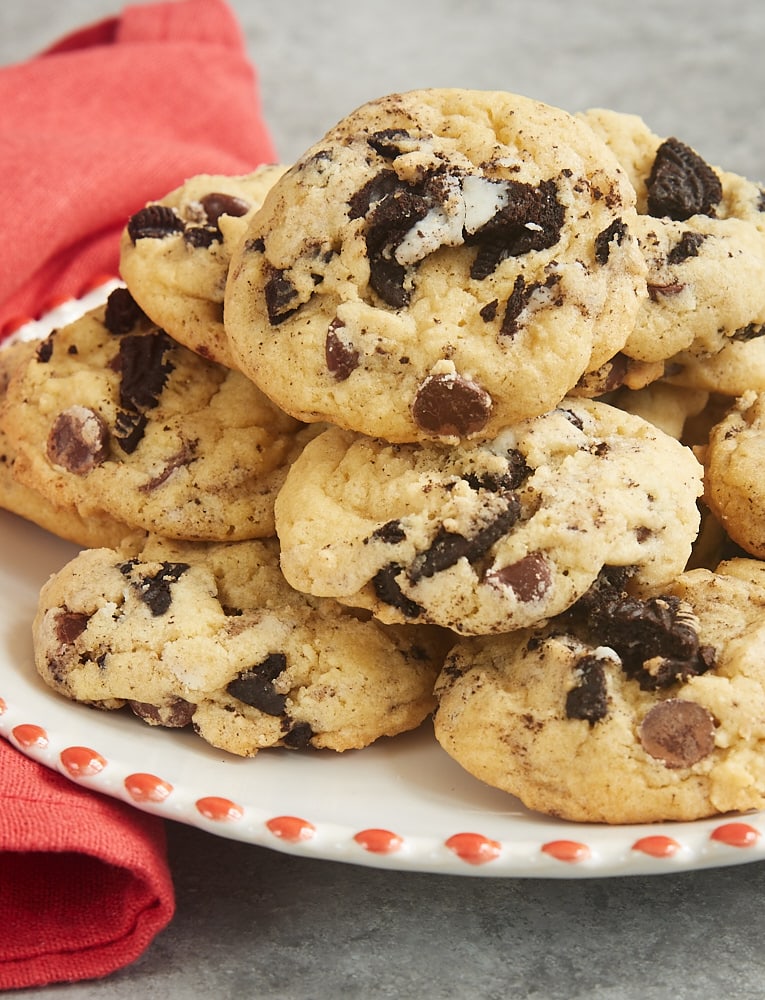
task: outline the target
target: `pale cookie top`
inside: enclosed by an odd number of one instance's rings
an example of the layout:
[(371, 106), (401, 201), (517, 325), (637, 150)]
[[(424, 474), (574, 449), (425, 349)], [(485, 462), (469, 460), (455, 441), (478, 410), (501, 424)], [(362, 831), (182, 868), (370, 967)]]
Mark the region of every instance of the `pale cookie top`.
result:
[(446, 648), (436, 629), (385, 627), (328, 601), (311, 600), (289, 589), (278, 568), (278, 548), (274, 540), (221, 543), (175, 543), (150, 535), (145, 545), (116, 551), (104, 548), (84, 551), (52, 577), (42, 589), (33, 629), (36, 667), (45, 682), (65, 697), (112, 710), (128, 705), (144, 722), (176, 728), (191, 726), (206, 742), (229, 752), (249, 757), (265, 747), (351, 749), (418, 726), (434, 707), (433, 684)]
[(594, 108), (579, 116), (609, 145), (627, 173), (636, 192), (639, 220), (634, 230), (647, 263), (648, 299), (644, 301), (635, 327), (623, 350), (629, 357), (649, 362), (671, 358), (679, 352), (697, 358), (715, 354), (740, 332), (765, 323), (765, 195), (760, 185), (709, 164), (694, 150), (675, 137), (660, 139), (638, 116)]
[(133, 528), (189, 539), (221, 539), (270, 536), (273, 532), (273, 500), (286, 474), (286, 465), (301, 448), (301, 425), (278, 409), (243, 375), (207, 360), (180, 345), (144, 317), (125, 288), (113, 291), (107, 304), (48, 336), (10, 382), (1, 424), (15, 446), (14, 476), (53, 503), (86, 518), (105, 514)]
[(743, 559), (721, 564), (715, 573), (701, 568), (685, 573), (653, 597), (637, 600), (602, 580), (578, 613), (557, 619), (544, 629), (461, 641), (448, 657), (437, 687), (436, 735), (443, 748), (477, 778), (519, 797), (529, 808), (573, 821), (636, 823), (694, 819), (737, 810), (762, 809), (765, 805), (765, 564)]
[(386, 96), (353, 112), (306, 152), (269, 192), (230, 265), (224, 321), (238, 363), (278, 404), (303, 421), (325, 421), (393, 441), (489, 437), (504, 425), (542, 412), (557, 404), (586, 370), (598, 367), (623, 346), (645, 294), (645, 266), (632, 233), (636, 216), (633, 191), (614, 156), (592, 130), (561, 110), (505, 92), (426, 90)]
[(265, 165), (246, 175), (195, 175), (179, 187), (158, 200), (150, 202), (132, 216), (123, 232), (120, 245), (120, 274), (144, 312), (176, 340), (207, 358), (230, 367), (234, 366), (223, 324), (223, 303), (226, 279), (232, 252), (247, 227), (250, 218), (260, 206), (266, 193), (287, 167), (277, 165)]
[(494, 440), (453, 448), (437, 445), (394, 445), (331, 427), (310, 442), (291, 468), (275, 506), (283, 572), (295, 588), (370, 609), (383, 621), (432, 622), (465, 634), (506, 631), (538, 622), (565, 609), (586, 591), (605, 564), (631, 567), (633, 588), (662, 584), (683, 569), (698, 529), (697, 498), (701, 491), (701, 467), (690, 450), (640, 418), (593, 400), (567, 399), (556, 410), (505, 429)]

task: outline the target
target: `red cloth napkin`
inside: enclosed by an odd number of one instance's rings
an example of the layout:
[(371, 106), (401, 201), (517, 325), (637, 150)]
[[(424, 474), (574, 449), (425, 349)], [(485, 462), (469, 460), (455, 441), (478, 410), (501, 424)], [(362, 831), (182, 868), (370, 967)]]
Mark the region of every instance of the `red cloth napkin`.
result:
[(0, 333), (7, 332), (58, 299), (80, 295), (95, 277), (117, 274), (117, 237), (130, 215), (150, 200), (162, 196), (197, 173), (247, 173), (260, 163), (276, 161), (273, 146), (261, 115), (255, 71), (248, 60), (239, 25), (223, 0), (173, 0), (163, 3), (126, 7), (121, 17), (108, 19), (69, 35), (36, 58), (0, 69), (0, 171), (4, 191), (0, 256)]
[[(254, 69), (248, 61), (239, 26), (223, 0), (172, 0), (125, 8), (122, 15), (81, 29), (33, 59), (0, 69), (0, 171), (4, 191), (0, 246), (0, 335), (44, 311), (51, 302), (78, 296), (101, 277), (117, 275), (119, 236), (130, 215), (149, 200), (161, 197), (195, 173), (245, 173), (276, 157), (261, 115)], [(164, 851), (164, 826), (160, 820), (114, 800), (90, 793), (25, 757), (0, 738), (0, 990), (102, 976), (133, 961), (173, 916), (174, 894)]]

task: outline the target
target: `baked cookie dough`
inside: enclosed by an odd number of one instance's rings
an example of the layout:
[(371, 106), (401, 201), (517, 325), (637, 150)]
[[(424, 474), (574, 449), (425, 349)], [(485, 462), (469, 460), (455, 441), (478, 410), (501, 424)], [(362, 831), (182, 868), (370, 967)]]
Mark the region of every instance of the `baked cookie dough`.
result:
[(313, 439), (292, 466), (275, 504), (276, 526), (281, 545), (281, 564), (287, 580), (297, 589), (368, 609), (383, 622), (430, 622), (464, 634), (502, 632), (535, 624), (564, 610), (587, 591), (605, 564), (631, 567), (633, 589), (662, 585), (683, 569), (698, 529), (697, 498), (701, 491), (701, 466), (689, 449), (640, 418), (598, 401), (572, 398), (548, 413), (502, 430), (493, 440), (450, 447), (438, 444), (393, 444), (331, 426)]
[(614, 152), (636, 190), (639, 219), (633, 228), (648, 266), (648, 295), (623, 350), (629, 357), (648, 362), (668, 359), (680, 352), (699, 359), (716, 354), (739, 331), (765, 323), (765, 198), (761, 187), (747, 179), (707, 164), (697, 152), (675, 137), (660, 139), (638, 116), (594, 108), (580, 116)]
[(290, 590), (278, 569), (278, 548), (274, 540), (221, 543), (175, 543), (152, 536), (141, 549), (86, 549), (44, 585), (33, 629), (36, 666), (45, 682), (65, 697), (110, 711), (127, 706), (146, 723), (178, 728), (190, 726), (209, 744), (239, 756), (251, 756), (267, 747), (353, 749), (418, 726), (434, 708), (433, 684), (446, 650), (442, 634), (426, 628), (388, 628), (328, 601), (311, 600)]
[(264, 165), (249, 174), (237, 176), (215, 175), (196, 175), (158, 201), (151, 202), (132, 216), (123, 232), (120, 245), (120, 274), (145, 313), (176, 340), (210, 360), (230, 367), (234, 366), (223, 323), (223, 303), (226, 279), (232, 251), (246, 229), (251, 217), (260, 206), (266, 193), (287, 168), (279, 165)]
[(231, 260), (225, 300), (225, 325), (237, 364), (280, 406), (303, 421), (322, 421), (395, 442), (488, 438), (503, 426), (552, 409), (588, 369), (596, 369), (622, 349), (646, 294), (644, 261), (631, 231), (636, 220), (634, 193), (616, 159), (590, 128), (561, 110), (505, 92), (432, 89), (387, 96), (358, 108), (312, 146), (270, 191)]
[(577, 613), (550, 623), (545, 629), (462, 640), (450, 652), (436, 687), (439, 704), (433, 721), (439, 744), (472, 775), (519, 798), (528, 808), (568, 820), (613, 823), (636, 823), (684, 820), (765, 807), (765, 566), (755, 560), (741, 559), (721, 564), (715, 573), (702, 568), (684, 574), (656, 596), (637, 601), (603, 578)]
[(719, 520), (727, 535), (747, 552), (760, 558), (765, 558), (765, 482), (762, 477), (765, 466), (765, 393), (752, 392), (746, 393), (735, 402), (721, 421), (712, 428), (707, 447), (701, 451), (705, 470), (704, 478), (706, 503)]
[(51, 333), (11, 381), (2, 413), (2, 429), (15, 444), (14, 475), (20, 482), (42, 495), (52, 506), (70, 511), (85, 521), (106, 514), (129, 527), (180, 538), (222, 540), (273, 535), (273, 500), (285, 477), (288, 463), (302, 448), (301, 424), (283, 413), (243, 375), (207, 360), (177, 343), (144, 316), (124, 287), (112, 292), (106, 305)]

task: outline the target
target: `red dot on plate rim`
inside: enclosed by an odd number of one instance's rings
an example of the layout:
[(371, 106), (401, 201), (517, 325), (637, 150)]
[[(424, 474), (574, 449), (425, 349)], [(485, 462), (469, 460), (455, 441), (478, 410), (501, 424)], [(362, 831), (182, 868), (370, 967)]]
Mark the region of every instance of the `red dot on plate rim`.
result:
[(70, 776), (77, 778), (94, 776), (100, 773), (107, 765), (107, 761), (101, 754), (90, 748), (82, 746), (71, 746), (62, 750), (59, 756), (61, 763)]
[(309, 840), (315, 835), (316, 829), (311, 823), (299, 817), (293, 816), (277, 816), (266, 821), (265, 825), (273, 835), (288, 842), (295, 843)]
[(390, 830), (378, 828), (369, 828), (356, 833), (353, 839), (368, 852), (379, 854), (386, 854), (393, 853), (399, 850), (403, 844), (403, 838)]
[(206, 818), (218, 822), (226, 822), (240, 820), (244, 814), (244, 808), (226, 797), (208, 796), (197, 800), (195, 804), (199, 813)]
[(561, 839), (548, 842), (542, 845), (541, 851), (557, 860), (568, 863), (578, 863), (586, 860), (590, 858), (591, 854), (590, 848), (586, 845), (580, 842), (565, 839)]
[(658, 858), (670, 857), (677, 853), (681, 848), (681, 844), (673, 838), (663, 835), (651, 835), (638, 839), (632, 846), (632, 850), (641, 852), (650, 856)]
[(759, 840), (760, 833), (756, 828), (745, 822), (729, 822), (716, 827), (710, 835), (711, 839), (729, 846), (738, 848), (751, 847)]
[(42, 727), (32, 724), (21, 724), (16, 726), (12, 730), (12, 735), (19, 745), (25, 748), (31, 748), (35, 746), (42, 748), (47, 746), (49, 741), (47, 732)]
[(148, 802), (159, 803), (164, 802), (173, 791), (173, 786), (154, 774), (140, 772), (129, 775), (124, 781), (125, 788), (132, 799), (137, 802)]
[(493, 861), (501, 854), (502, 848), (500, 843), (479, 833), (469, 832), (463, 832), (452, 835), (445, 842), (445, 846), (455, 853), (459, 858), (469, 864), (480, 865)]

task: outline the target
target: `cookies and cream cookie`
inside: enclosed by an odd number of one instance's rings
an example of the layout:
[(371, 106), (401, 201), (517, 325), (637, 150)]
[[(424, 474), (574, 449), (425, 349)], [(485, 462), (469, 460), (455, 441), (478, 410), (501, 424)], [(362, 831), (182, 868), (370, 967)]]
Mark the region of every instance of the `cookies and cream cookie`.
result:
[(56, 507), (70, 510), (85, 520), (105, 513), (130, 527), (181, 538), (222, 540), (273, 535), (273, 503), (290, 461), (301, 448), (301, 424), (282, 412), (242, 374), (209, 361), (177, 343), (143, 315), (125, 288), (114, 290), (105, 305), (49, 335), (11, 381), (2, 413), (2, 428), (15, 444), (14, 476)]
[(534, 624), (564, 610), (588, 589), (604, 565), (630, 566), (634, 588), (660, 584), (674, 577), (685, 565), (698, 528), (697, 498), (701, 491), (701, 467), (691, 451), (641, 418), (598, 401), (570, 398), (548, 413), (504, 429), (492, 440), (452, 447), (436, 444), (395, 444), (331, 427), (314, 438), (292, 465), (275, 504), (276, 529), (281, 542), (281, 564), (287, 580), (298, 589), (368, 609), (386, 622), (431, 622), (466, 634), (505, 631)]
[(268, 193), (231, 262), (225, 300), (225, 324), (237, 364), (284, 409), (303, 421), (322, 421), (395, 442), (491, 437), (500, 427), (553, 408), (587, 370), (597, 368), (622, 348), (646, 293), (645, 266), (632, 232), (636, 217), (634, 192), (614, 156), (589, 127), (559, 109), (505, 92), (434, 89), (385, 96), (354, 111), (309, 149)]
[(278, 569), (278, 547), (273, 539), (225, 543), (177, 543), (150, 536), (144, 545), (118, 551), (106, 548), (85, 550), (50, 579), (42, 589), (33, 631), (36, 667), (47, 684), (67, 698), (112, 711), (127, 706), (148, 724), (192, 728), (208, 743), (234, 754), (250, 757), (266, 747), (352, 749), (418, 726), (434, 708), (433, 685), (446, 649), (441, 633), (425, 628), (388, 628), (326, 600), (312, 600), (291, 590)]
[(436, 737), (444, 749), (475, 777), (519, 797), (527, 807), (557, 817), (584, 822), (637, 823), (695, 819), (716, 814), (765, 808), (765, 564), (743, 558), (722, 564), (715, 570), (690, 570), (654, 596), (637, 601), (604, 577), (579, 610), (538, 630), (461, 640), (450, 653), (436, 687), (439, 704), (434, 720)]
[(196, 175), (160, 199), (149, 203), (130, 218), (122, 235), (120, 246), (120, 274), (145, 313), (176, 340), (210, 360), (230, 367), (234, 366), (223, 323), (223, 300), (228, 269), (232, 253), (254, 212), (259, 208), (266, 193), (287, 167), (265, 164), (246, 176)]

